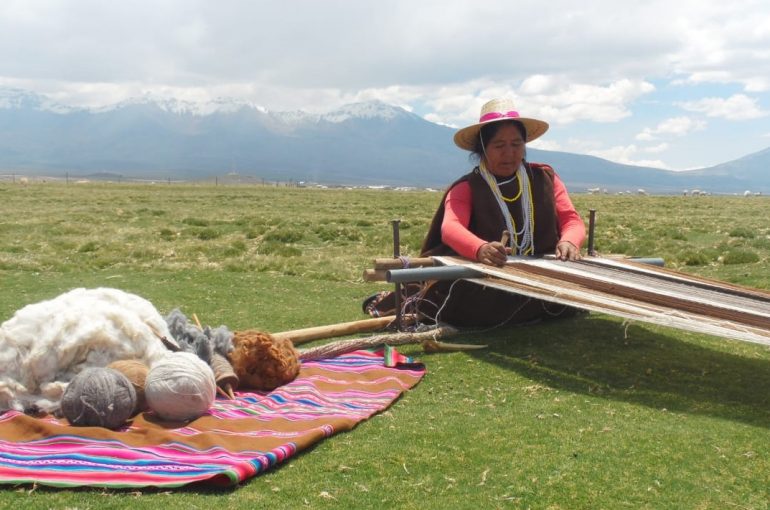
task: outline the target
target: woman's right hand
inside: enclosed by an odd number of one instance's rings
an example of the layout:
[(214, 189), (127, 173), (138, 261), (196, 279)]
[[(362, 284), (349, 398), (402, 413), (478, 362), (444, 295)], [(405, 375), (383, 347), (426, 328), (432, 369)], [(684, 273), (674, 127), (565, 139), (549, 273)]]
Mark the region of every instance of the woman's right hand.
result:
[(504, 265), (507, 260), (507, 256), (511, 249), (506, 247), (498, 241), (493, 242), (485, 243), (478, 250), (476, 256), (478, 262), (499, 267)]

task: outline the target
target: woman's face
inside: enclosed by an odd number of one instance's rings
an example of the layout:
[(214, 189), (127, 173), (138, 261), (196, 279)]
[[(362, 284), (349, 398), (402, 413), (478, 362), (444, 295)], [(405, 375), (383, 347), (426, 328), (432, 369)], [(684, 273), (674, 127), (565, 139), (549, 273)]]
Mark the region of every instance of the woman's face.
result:
[(520, 130), (514, 125), (510, 124), (505, 124), (499, 128), (493, 137), (489, 141), (485, 141), (485, 162), (488, 169), (492, 174), (501, 177), (507, 177), (513, 175), (520, 166), (525, 153), (525, 141), (522, 137)]

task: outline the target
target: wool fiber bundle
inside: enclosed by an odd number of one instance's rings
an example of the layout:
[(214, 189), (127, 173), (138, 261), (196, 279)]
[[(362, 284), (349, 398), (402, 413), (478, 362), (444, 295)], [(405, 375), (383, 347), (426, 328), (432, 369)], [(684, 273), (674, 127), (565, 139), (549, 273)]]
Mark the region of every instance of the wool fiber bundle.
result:
[(150, 302), (138, 296), (117, 289), (105, 288), (88, 289), (78, 288), (50, 300), (28, 305), (19, 310), (0, 326), (0, 412), (11, 409), (27, 412), (39, 410), (52, 412), (58, 409), (60, 400), (69, 382), (86, 367), (104, 367), (113, 361), (124, 359), (135, 359), (149, 366), (170, 353), (158, 335), (172, 338), (164, 319)]
[(61, 411), (71, 424), (77, 426), (95, 426), (116, 429), (125, 423), (133, 414), (136, 404), (136, 394), (133, 386), (126, 376), (116, 370), (103, 367), (88, 367), (78, 374), (68, 385), (61, 400)]
[(169, 355), (152, 366), (145, 381), (145, 395), (149, 408), (164, 420), (177, 421), (188, 421), (198, 418), (206, 412), (214, 401), (216, 394), (216, 384), (214, 374), (210, 366), (193, 353), (183, 352), (176, 352)]
[(213, 329), (208, 325), (201, 327), (195, 324), (191, 324), (186, 316), (179, 309), (175, 309), (165, 317), (171, 335), (177, 340), (181, 349), (187, 352), (193, 352), (211, 366), (213, 357), (216, 353), (226, 357), (233, 347), (232, 334), (227, 327), (223, 325)]
[(230, 360), (240, 382), (238, 387), (243, 387), (267, 391), (274, 389), (295, 379), (299, 372), (300, 367), (299, 354), (289, 339), (275, 338), (267, 333), (254, 330), (236, 331), (233, 338), (234, 349), (230, 354)]

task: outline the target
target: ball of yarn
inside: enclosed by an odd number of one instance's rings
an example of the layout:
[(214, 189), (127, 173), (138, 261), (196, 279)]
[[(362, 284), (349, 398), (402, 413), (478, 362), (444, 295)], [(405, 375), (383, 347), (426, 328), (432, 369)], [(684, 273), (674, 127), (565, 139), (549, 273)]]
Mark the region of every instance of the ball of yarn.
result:
[(254, 330), (236, 331), (233, 338), (234, 349), (229, 355), (234, 370), (240, 381), (240, 387), (245, 387), (267, 391), (292, 381), (297, 375), (300, 369), (299, 354), (290, 340), (286, 339), (275, 338), (266, 333)]
[(215, 398), (216, 392), (216, 385), (213, 371), (207, 364), (194, 354), (186, 352), (175, 352), (170, 354), (153, 365), (148, 372), (145, 384), (145, 395), (149, 408), (162, 418), (166, 420), (177, 421), (188, 421), (199, 417), (208, 410)]
[(136, 394), (133, 386), (126, 376), (116, 370), (104, 367), (89, 367), (82, 371), (72, 379), (64, 393), (61, 402), (61, 409), (63, 414), (72, 425), (81, 426), (97, 426), (114, 429), (122, 425), (133, 413), (136, 403)]
[(127, 360), (120, 360), (110, 363), (107, 367), (116, 370), (126, 376), (132, 384), (136, 394), (136, 403), (133, 414), (136, 414), (147, 409), (145, 394), (145, 385), (146, 379), (149, 369), (145, 364), (137, 360), (131, 359)]

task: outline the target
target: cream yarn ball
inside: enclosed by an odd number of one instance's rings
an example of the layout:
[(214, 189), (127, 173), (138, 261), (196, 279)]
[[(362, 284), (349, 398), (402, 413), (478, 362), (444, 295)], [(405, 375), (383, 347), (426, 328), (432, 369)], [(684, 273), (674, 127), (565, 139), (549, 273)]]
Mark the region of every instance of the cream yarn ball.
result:
[(174, 421), (188, 421), (196, 419), (205, 413), (214, 401), (216, 394), (216, 386), (215, 377), (211, 367), (194, 354), (186, 352), (176, 352), (170, 354), (157, 362), (150, 368), (145, 383), (145, 398), (150, 409), (163, 419)]

